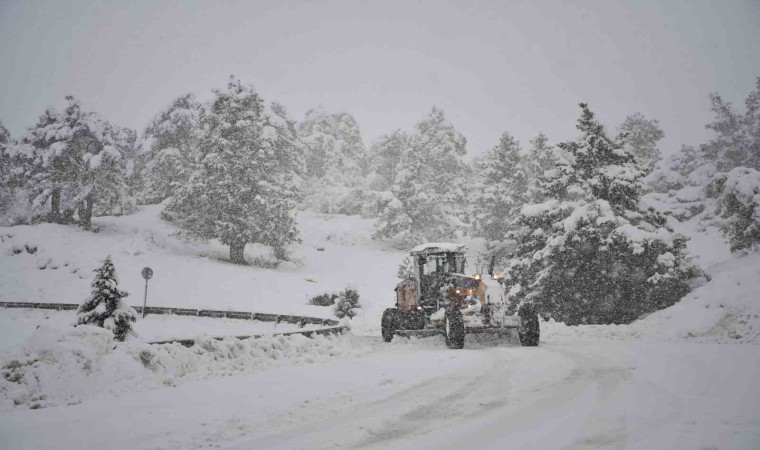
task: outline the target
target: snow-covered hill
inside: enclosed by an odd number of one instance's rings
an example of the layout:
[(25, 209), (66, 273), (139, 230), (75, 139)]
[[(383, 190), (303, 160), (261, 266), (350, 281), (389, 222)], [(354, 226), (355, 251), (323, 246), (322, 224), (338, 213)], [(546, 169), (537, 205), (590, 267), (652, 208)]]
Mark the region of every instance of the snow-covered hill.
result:
[[(384, 307), (392, 306), (397, 267), (406, 255), (395, 251), (388, 251), (370, 239), (373, 223), (354, 216), (327, 216), (307, 211), (300, 214), (298, 220), (303, 242), (294, 249), (293, 260), (275, 269), (252, 266), (242, 267), (227, 263), (227, 248), (218, 243), (206, 244), (187, 242), (173, 235), (178, 229), (160, 219), (160, 206), (148, 206), (131, 215), (120, 217), (105, 217), (94, 219), (96, 233), (84, 231), (72, 226), (46, 224), (0, 228), (0, 301), (79, 303), (88, 295), (94, 270), (107, 255), (111, 254), (118, 274), (121, 288), (130, 293), (127, 302), (134, 305), (142, 305), (144, 282), (139, 273), (144, 266), (151, 266), (155, 274), (149, 285), (148, 305), (249, 311), (330, 317), (332, 309), (306, 305), (309, 299), (318, 294), (341, 291), (349, 285), (357, 289), (367, 317), (378, 317)], [(269, 259), (265, 249), (248, 245), (247, 256), (249, 261), (259, 260), (259, 266), (267, 266)], [(354, 327), (363, 328), (362, 318), (356, 318)]]

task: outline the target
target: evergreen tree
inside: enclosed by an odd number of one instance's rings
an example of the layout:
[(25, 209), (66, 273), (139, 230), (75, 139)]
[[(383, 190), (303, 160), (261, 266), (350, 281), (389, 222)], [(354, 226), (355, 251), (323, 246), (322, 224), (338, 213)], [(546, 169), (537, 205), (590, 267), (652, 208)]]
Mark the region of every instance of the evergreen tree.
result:
[(400, 168), (402, 157), (408, 150), (410, 138), (407, 133), (397, 130), (389, 134), (382, 136), (371, 146), (370, 159), (370, 168), (378, 175), (379, 179), (378, 188), (381, 190), (389, 190), (395, 184)]
[(720, 195), (718, 199), (717, 215), (721, 218), (718, 224), (731, 243), (731, 251), (736, 252), (760, 247), (760, 171), (746, 167), (736, 167), (726, 174), (719, 174), (712, 183), (719, 184)]
[(530, 176), (521, 157), (520, 143), (507, 133), (503, 133), (498, 145), (488, 152), (484, 159), (478, 162), (477, 172), (482, 176), (478, 188), (474, 205), (474, 232), (476, 236), (485, 238), (488, 249), (497, 254), (501, 254), (506, 242), (507, 234), (513, 227), (513, 223), (523, 205), (527, 201)]
[(402, 156), (401, 167), (390, 193), (381, 199), (380, 212), (376, 225), (375, 239), (389, 239), (397, 246), (402, 248), (428, 241), (453, 239), (456, 231), (464, 228), (465, 194), (467, 168), (462, 158), (466, 151), (466, 139), (446, 120), (442, 110), (434, 107), (428, 117), (416, 126), (416, 132), (411, 140), (409, 151)]
[[(48, 109), (39, 119), (37, 125), (28, 132), (23, 141), (34, 147), (34, 166), (29, 185), (35, 197), (35, 203), (41, 205), (50, 201), (51, 209), (49, 220), (56, 222), (72, 221), (73, 213), (77, 211), (81, 225), (87, 229), (91, 226), (92, 213), (96, 203), (101, 202), (104, 212), (114, 212), (109, 208), (117, 208), (119, 212), (126, 212), (133, 205), (124, 181), (125, 163), (118, 147), (126, 145), (118, 140), (120, 131), (93, 113), (83, 111), (79, 102), (69, 95), (66, 107), (62, 113)], [(105, 165), (100, 163), (104, 161), (111, 161)]]
[(128, 294), (118, 289), (118, 281), (115, 268), (109, 255), (101, 267), (95, 270), (96, 275), (91, 285), (92, 289), (90, 297), (81, 304), (77, 311), (77, 325), (90, 324), (109, 329), (113, 332), (116, 340), (123, 341), (132, 328), (132, 322), (136, 321), (137, 314), (134, 309), (125, 304), (123, 300)]
[(11, 144), (11, 138), (10, 134), (3, 124), (1, 120), (0, 122), (0, 151), (4, 151), (6, 147), (10, 142)]
[(528, 177), (528, 199), (535, 203), (543, 200), (539, 197), (539, 193), (538, 180), (544, 176), (545, 172), (556, 168), (559, 160), (556, 149), (552, 146), (548, 144), (548, 137), (540, 132), (534, 139), (530, 141), (531, 145), (528, 155), (524, 158), (525, 162), (524, 164)]
[(144, 152), (138, 161), (139, 171), (144, 180), (145, 186), (141, 198), (147, 203), (158, 203), (173, 195), (177, 189), (188, 181), (192, 169), (198, 163), (199, 149), (201, 105), (192, 94), (187, 94), (174, 100), (166, 110), (158, 114), (145, 129), (144, 136)]
[(509, 271), (512, 285), (510, 293), (519, 303), (532, 302), (545, 314), (570, 324), (585, 323), (627, 323), (646, 313), (671, 305), (688, 292), (687, 280), (699, 272), (683, 255), (686, 239), (669, 229), (664, 216), (651, 210), (639, 211), (642, 170), (631, 153), (607, 137), (602, 126), (585, 104), (581, 104), (582, 113), (577, 125), (582, 135), (575, 141), (558, 145), (569, 157), (554, 170), (548, 171), (539, 183), (544, 202), (524, 206), (518, 220), (520, 227), (510, 235), (518, 243)]
[(215, 96), (201, 119), (202, 133), (199, 144), (199, 163), (191, 172), (188, 182), (180, 187), (166, 208), (167, 217), (173, 217), (191, 235), (205, 239), (218, 239), (230, 248), (230, 261), (245, 265), (244, 250), (247, 243), (259, 243), (282, 249), (298, 238), (292, 211), (299, 194), (296, 177), (291, 166), (280, 166), (279, 161), (285, 155), (295, 154), (292, 138), (284, 135), (281, 127), (265, 111), (265, 105), (253, 88), (232, 77), (226, 89), (214, 91)]
[(657, 142), (661, 140), (664, 136), (664, 132), (660, 127), (658, 121), (645, 118), (641, 113), (636, 113), (627, 117), (619, 129), (619, 139), (624, 145), (638, 160), (646, 175), (654, 169), (656, 163), (661, 159), (661, 155), (660, 151), (657, 147)]
[(298, 136), (304, 145), (306, 174), (305, 199), (307, 205), (325, 213), (334, 213), (355, 214), (359, 212), (364, 191), (367, 184), (364, 177), (367, 171), (367, 158), (364, 145), (358, 125), (353, 117), (347, 113), (328, 114), (322, 107), (307, 111), (304, 121), (297, 125)]

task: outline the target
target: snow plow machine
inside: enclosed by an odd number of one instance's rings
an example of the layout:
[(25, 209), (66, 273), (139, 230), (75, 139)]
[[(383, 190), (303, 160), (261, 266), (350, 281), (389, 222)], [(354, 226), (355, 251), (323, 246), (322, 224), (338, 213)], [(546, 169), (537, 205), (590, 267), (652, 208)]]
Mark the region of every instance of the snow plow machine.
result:
[(522, 346), (538, 346), (540, 334), (538, 316), (532, 305), (527, 304), (520, 307), (516, 313), (508, 313), (509, 306), (503, 286), (498, 282), (498, 276), (466, 275), (467, 262), (465, 245), (449, 243), (429, 243), (418, 246), (411, 251), (409, 262), (414, 275), (400, 282), (396, 287), (396, 307), (386, 309), (382, 315), (381, 330), (384, 342), (390, 342), (395, 335), (425, 337), (443, 334), (448, 348), (463, 349), (466, 335), (472, 333), (485, 333), (507, 335), (517, 332)]

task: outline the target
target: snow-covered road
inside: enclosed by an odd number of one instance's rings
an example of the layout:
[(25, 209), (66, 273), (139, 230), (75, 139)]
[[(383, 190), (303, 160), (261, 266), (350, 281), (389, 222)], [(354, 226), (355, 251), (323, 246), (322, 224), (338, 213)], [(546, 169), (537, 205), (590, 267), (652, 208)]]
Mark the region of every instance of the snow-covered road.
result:
[(537, 348), (471, 343), (462, 351), (447, 350), (438, 338), (382, 344), (377, 338), (351, 338), (374, 348), (367, 357), (338, 358), (313, 365), (289, 365), (249, 375), (184, 382), (175, 388), (164, 387), (120, 396), (119, 400), (103, 397), (72, 406), (8, 412), (0, 421), (0, 441), (5, 449), (68, 449), (91, 448), (130, 449), (180, 448), (278, 449), (361, 448), (527, 448), (557, 449), (616, 448), (760, 449), (760, 369), (756, 346), (675, 342), (590, 340), (586, 342), (549, 342)]

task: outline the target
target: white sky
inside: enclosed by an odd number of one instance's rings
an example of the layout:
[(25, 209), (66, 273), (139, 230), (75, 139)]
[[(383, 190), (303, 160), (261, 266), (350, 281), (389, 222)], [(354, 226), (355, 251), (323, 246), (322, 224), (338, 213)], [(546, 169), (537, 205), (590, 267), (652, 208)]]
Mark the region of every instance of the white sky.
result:
[(715, 91), (741, 106), (760, 73), (760, 0), (583, 1), (579, 2), (515, 1), (345, 1), (299, 2), (283, 0), (238, 2), (142, 1), (0, 1), (0, 120), (17, 137), (49, 106), (61, 107), (67, 93), (82, 99), (86, 109), (96, 111), (113, 122), (142, 131), (149, 120), (177, 96), (189, 91), (204, 99), (212, 88), (224, 86), (229, 73), (255, 85), (264, 99), (281, 101), (298, 120), (307, 109), (322, 104), (327, 111), (347, 111), (358, 119), (366, 143), (397, 128), (410, 129), (436, 104), (444, 109), (452, 123), (468, 138), (471, 153), (480, 153), (496, 144), (501, 133), (508, 130), (524, 144), (542, 130), (553, 143), (574, 137), (578, 102), (585, 100), (604, 122), (614, 128), (629, 114), (638, 111), (661, 122), (667, 136), (660, 148), (668, 154), (684, 143), (701, 143), (709, 136), (703, 126), (711, 119), (707, 94)]

